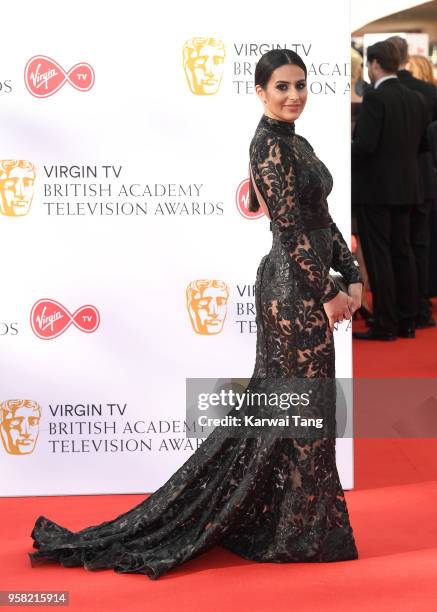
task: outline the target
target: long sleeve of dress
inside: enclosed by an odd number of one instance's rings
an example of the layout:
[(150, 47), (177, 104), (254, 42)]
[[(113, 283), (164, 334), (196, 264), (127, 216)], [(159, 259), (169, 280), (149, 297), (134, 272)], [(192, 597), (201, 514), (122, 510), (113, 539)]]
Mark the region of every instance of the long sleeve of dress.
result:
[(339, 288), (333, 279), (329, 275), (329, 265), (323, 262), (312, 246), (304, 227), (297, 193), (295, 188), (296, 176), (291, 151), (281, 139), (269, 136), (261, 146), (253, 147), (251, 151), (251, 164), (256, 184), (264, 198), (269, 209), (271, 220), (279, 229), (281, 242), (287, 250), (297, 275), (307, 286), (316, 299), (323, 303), (332, 300), (339, 292)]
[(348, 284), (360, 282), (364, 284), (363, 279), (358, 266), (358, 262), (354, 258), (342, 234), (329, 214), (331, 231), (333, 242), (333, 254), (331, 266), (334, 270), (340, 273)]

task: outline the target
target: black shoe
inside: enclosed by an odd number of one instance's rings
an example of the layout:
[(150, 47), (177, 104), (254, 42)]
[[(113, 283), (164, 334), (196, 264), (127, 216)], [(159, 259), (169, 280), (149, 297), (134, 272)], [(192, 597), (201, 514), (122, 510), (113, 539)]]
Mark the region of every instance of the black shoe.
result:
[(415, 328), (412, 326), (407, 325), (409, 326), (399, 326), (397, 334), (399, 337), (410, 338), (415, 338)]
[(378, 330), (378, 329), (374, 327), (370, 327), (367, 331), (363, 332), (356, 331), (352, 333), (353, 338), (357, 339), (370, 340), (378, 340), (389, 341), (396, 340), (396, 334), (386, 331), (382, 330)]
[(417, 318), (416, 321), (416, 329), (420, 329), (425, 328), (434, 327), (436, 326), (436, 322), (431, 316), (428, 318)]

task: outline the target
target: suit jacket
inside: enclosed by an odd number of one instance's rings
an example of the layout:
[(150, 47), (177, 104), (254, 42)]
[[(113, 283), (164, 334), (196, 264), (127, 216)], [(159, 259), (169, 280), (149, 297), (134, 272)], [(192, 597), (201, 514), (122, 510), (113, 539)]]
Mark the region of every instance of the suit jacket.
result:
[[(432, 84), (416, 78), (408, 70), (400, 70), (397, 74), (402, 84), (422, 94), (429, 110), (429, 122), (437, 120), (437, 88)], [(437, 180), (432, 157), (431, 151), (424, 151), (419, 154), (419, 165), (420, 173), (419, 178), (421, 182), (421, 194), (424, 199), (435, 199), (437, 196)], [(430, 148), (433, 143), (429, 142)]]
[(435, 170), (437, 170), (437, 121), (432, 121), (428, 126), (427, 130), (428, 140), (430, 144), (431, 152), (433, 163)]
[(377, 88), (368, 90), (364, 96), (359, 117), (356, 125), (352, 147), (352, 201), (354, 205), (363, 205), (370, 203), (385, 205), (417, 205), (420, 201), (417, 157), (419, 149), (425, 147), (428, 118), (428, 111), (422, 95), (402, 85), (398, 78), (384, 80)]
[(411, 72), (404, 70), (399, 70), (397, 74), (401, 83), (410, 88), (419, 92), (423, 95), (429, 110), (429, 122), (437, 120), (437, 92), (436, 87), (432, 84), (414, 77)]

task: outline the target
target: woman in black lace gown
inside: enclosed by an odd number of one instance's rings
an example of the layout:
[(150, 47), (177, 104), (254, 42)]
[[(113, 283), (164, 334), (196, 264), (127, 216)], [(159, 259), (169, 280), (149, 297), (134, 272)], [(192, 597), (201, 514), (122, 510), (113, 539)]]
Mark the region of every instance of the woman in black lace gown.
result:
[[(31, 534), (36, 552), (28, 553), (33, 566), (48, 560), (67, 566), (83, 566), (90, 570), (111, 568), (117, 572), (142, 573), (154, 580), (169, 570), (219, 544), (247, 559), (264, 562), (327, 562), (356, 559), (358, 555), (335, 460), (335, 436), (312, 438), (278, 436), (274, 434), (230, 436), (226, 427), (217, 427), (190, 458), (154, 493), (135, 507), (111, 520), (73, 532), (42, 516), (37, 519)], [(251, 208), (256, 210), (259, 204), (254, 191), (258, 190), (263, 207), (270, 218), (273, 240), (270, 252), (262, 258), (258, 268), (255, 287), (257, 338), (255, 370), (247, 388), (261, 388), (263, 379), (335, 379), (334, 323), (348, 317), (360, 306), (362, 279), (347, 245), (329, 213), (326, 198), (332, 188), (332, 177), (307, 140), (295, 133), (294, 120), (301, 114), (306, 102), (306, 67), (298, 55), (288, 49), (267, 52), (258, 62), (255, 77), (256, 92), (265, 106), (250, 146), (250, 164), (255, 184), (251, 189)], [(330, 266), (340, 272), (348, 284), (348, 295), (339, 289), (329, 273)], [(335, 415), (335, 398), (327, 408)]]

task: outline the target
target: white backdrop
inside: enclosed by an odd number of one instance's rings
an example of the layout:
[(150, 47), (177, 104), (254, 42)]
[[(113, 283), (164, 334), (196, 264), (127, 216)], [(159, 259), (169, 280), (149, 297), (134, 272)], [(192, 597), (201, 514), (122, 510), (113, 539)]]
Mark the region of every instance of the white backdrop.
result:
[[(1, 495), (41, 495), (140, 492), (154, 492), (188, 457), (197, 443), (183, 434), (186, 377), (251, 377), (255, 359), (253, 300), (244, 290), (253, 285), (259, 260), (270, 248), (272, 238), (266, 218), (248, 219), (241, 215), (235, 201), (238, 187), (247, 177), (249, 143), (263, 110), (253, 90), (253, 71), (260, 54), (277, 45), (297, 50), (309, 68), (309, 98), (304, 114), (296, 124), (296, 131), (307, 138), (334, 175), (334, 188), (329, 200), (330, 212), (348, 241), (350, 235), (349, 106), (349, 2), (316, 0), (268, 7), (260, 0), (223, 4), (214, 12), (206, 12), (204, 2), (163, 2), (152, 5), (131, 0), (103, 4), (78, 1), (67, 15), (55, 1), (43, 0), (4, 6), (9, 22), (20, 26), (3, 28), (0, 76), (1, 160), (28, 160), (36, 166), (34, 187), (28, 169), (17, 168), (24, 176), (24, 203), (35, 188), (27, 215), (0, 215), (3, 260), (0, 323), (1, 403), (13, 399), (31, 399), (41, 407), (41, 421), (25, 421), (32, 429), (16, 453), (1, 439)], [(194, 331), (186, 306), (186, 286), (195, 279), (222, 279), (230, 290), (221, 333), (204, 335)], [(27, 63), (37, 55), (47, 56), (67, 72), (77, 63), (86, 62), (96, 74), (90, 90), (81, 92), (68, 81), (54, 94), (40, 99), (28, 91), (23, 74)], [(224, 49), (224, 63), (214, 66), (221, 76), (209, 96), (191, 92), (184, 69), (182, 52), (186, 41), (198, 36), (215, 38), (216, 49)], [(31, 309), (40, 300), (57, 300), (62, 317), (57, 337), (43, 339), (36, 334), (44, 304), (31, 322)], [(342, 326), (335, 334), (338, 377), (351, 377), (351, 333)], [(344, 488), (353, 487), (352, 440), (337, 442), (337, 460)], [(97, 330), (87, 333), (74, 325), (62, 325), (83, 305), (91, 305), (101, 316)], [(75, 176), (74, 166), (96, 168), (97, 176)], [(93, 310), (74, 318), (79, 325), (92, 325)], [(101, 414), (81, 414), (80, 405), (101, 407)], [(81, 85), (77, 72), (91, 70), (80, 67), (68, 78)], [(50, 70), (46, 82), (37, 91), (51, 91)], [(27, 436), (20, 423), (15, 430), (21, 440)], [(247, 302), (250, 314), (238, 314)], [(132, 184), (136, 195), (123, 195)], [(91, 194), (91, 184), (104, 193)], [(66, 165), (67, 176), (56, 177)]]

